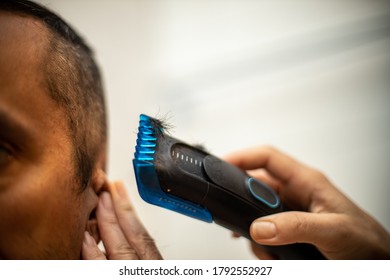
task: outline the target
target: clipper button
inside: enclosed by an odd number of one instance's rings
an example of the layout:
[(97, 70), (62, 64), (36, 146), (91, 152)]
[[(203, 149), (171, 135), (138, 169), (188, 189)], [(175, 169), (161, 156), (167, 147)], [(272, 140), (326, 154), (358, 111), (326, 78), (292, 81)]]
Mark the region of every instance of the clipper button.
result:
[(280, 202), (279, 198), (275, 192), (270, 188), (257, 180), (251, 177), (251, 178), (247, 179), (247, 186), (250, 192), (254, 198), (272, 208), (275, 208), (279, 206)]

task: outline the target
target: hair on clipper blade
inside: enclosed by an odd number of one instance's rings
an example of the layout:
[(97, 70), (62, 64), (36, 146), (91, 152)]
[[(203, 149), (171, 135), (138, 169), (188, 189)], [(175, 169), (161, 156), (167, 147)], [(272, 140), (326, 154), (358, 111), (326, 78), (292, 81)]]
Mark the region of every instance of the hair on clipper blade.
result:
[(150, 122), (151, 126), (159, 136), (164, 136), (165, 134), (169, 134), (171, 130), (173, 127), (173, 125), (169, 123), (167, 114), (164, 117), (160, 117), (150, 118)]
[[(286, 210), (275, 192), (270, 188), (236, 167), (210, 154), (201, 148), (189, 145), (167, 134), (167, 130), (170, 126), (164, 121), (141, 114), (140, 119), (133, 163), (138, 190), (141, 197), (147, 202), (209, 223), (214, 222), (239, 234), (250, 239), (249, 229), (252, 222), (256, 219), (263, 216), (277, 213)], [(269, 251), (280, 258), (293, 259), (324, 258), (314, 246), (307, 244), (275, 246), (268, 246)]]

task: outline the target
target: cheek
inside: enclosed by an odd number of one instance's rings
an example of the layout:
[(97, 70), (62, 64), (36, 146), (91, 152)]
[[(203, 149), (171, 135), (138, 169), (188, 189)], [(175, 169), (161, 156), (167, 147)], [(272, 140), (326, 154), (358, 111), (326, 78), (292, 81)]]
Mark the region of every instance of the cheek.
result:
[(33, 258), (47, 258), (56, 259), (79, 258), (81, 244), (89, 213), (84, 205), (84, 194), (77, 192), (72, 179), (66, 170), (49, 168), (45, 169), (30, 168), (28, 172), (24, 172), (23, 175), (19, 176), (4, 188), (0, 191), (0, 253), (3, 257), (28, 259)]

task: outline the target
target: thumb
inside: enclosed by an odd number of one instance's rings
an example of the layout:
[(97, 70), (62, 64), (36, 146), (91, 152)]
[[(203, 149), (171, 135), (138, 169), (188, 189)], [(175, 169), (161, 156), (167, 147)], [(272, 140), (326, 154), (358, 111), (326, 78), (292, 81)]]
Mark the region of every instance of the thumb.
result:
[(253, 240), (264, 245), (282, 245), (294, 243), (310, 243), (316, 246), (320, 249), (324, 249), (330, 246), (336, 240), (335, 235), (340, 229), (342, 222), (340, 216), (336, 214), (320, 213), (313, 213), (293, 211), (289, 211), (260, 218), (254, 221), (250, 228), (250, 234)]

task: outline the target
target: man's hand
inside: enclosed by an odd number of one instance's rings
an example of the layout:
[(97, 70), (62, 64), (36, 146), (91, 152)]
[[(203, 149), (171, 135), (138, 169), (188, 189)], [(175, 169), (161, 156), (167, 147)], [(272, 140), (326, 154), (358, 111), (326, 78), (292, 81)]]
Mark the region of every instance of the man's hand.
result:
[(82, 248), (82, 259), (130, 259), (135, 260), (158, 259), (162, 258), (153, 240), (139, 220), (135, 212), (133, 207), (128, 199), (126, 191), (122, 183), (107, 183), (107, 190), (100, 194), (99, 202), (96, 213), (100, 235), (106, 251), (105, 255), (99, 248), (93, 238), (86, 230)]
[[(250, 233), (253, 240), (262, 245), (282, 245), (300, 242), (313, 244), (329, 259), (363, 259), (390, 258), (390, 235), (380, 224), (356, 205), (336, 188), (321, 172), (302, 164), (285, 154), (271, 147), (257, 147), (237, 152), (225, 158), (229, 162), (249, 172), (253, 176), (273, 188), (279, 195), (282, 201), (291, 209), (298, 210), (285, 212), (259, 218), (252, 223)], [(254, 253), (261, 258), (271, 258), (261, 247), (252, 245)]]

